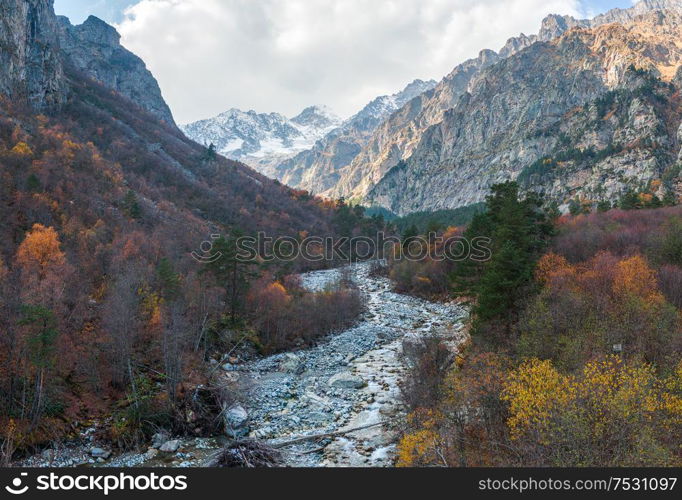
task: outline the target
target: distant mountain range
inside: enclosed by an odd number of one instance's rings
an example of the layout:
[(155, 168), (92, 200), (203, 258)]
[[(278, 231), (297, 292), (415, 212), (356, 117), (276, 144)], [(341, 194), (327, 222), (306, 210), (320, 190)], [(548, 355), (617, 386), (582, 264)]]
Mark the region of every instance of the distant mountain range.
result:
[(275, 177), (288, 185), (319, 194), (324, 194), (338, 184), (345, 170), (364, 147), (375, 130), (395, 112), (400, 109), (417, 96), (430, 90), (436, 85), (435, 81), (415, 80), (396, 94), (377, 97), (339, 127), (333, 130), (313, 147), (278, 165), (275, 172)]
[(400, 214), (419, 211), (455, 208), (484, 200), (492, 184), (507, 180), (517, 180), (526, 188), (543, 193), (566, 210), (571, 200), (594, 205), (600, 201), (615, 201), (629, 189), (660, 197), (682, 194), (679, 172), (682, 111), (679, 100), (681, 53), (682, 0), (645, 0), (628, 9), (615, 9), (592, 20), (576, 20), (567, 16), (547, 16), (538, 35), (512, 38), (499, 53), (484, 50), (478, 58), (460, 65), (433, 90), (420, 96), (380, 126), (350, 166), (348, 175), (328, 193), (333, 196), (346, 195)]
[(511, 37), (500, 51), (482, 50), (478, 57), (458, 65), (440, 83), (417, 80), (395, 95), (379, 97), (347, 121), (322, 120), (321, 126), (306, 126), (307, 133), (296, 123), (279, 115), (260, 115), (232, 110), (216, 118), (183, 127), (188, 135), (201, 143), (214, 142), (220, 150), (293, 187), (332, 198), (342, 198), (388, 209), (398, 214), (460, 207), (482, 201), (493, 183), (517, 179), (525, 188), (542, 192), (566, 210), (570, 202), (592, 203), (616, 200), (629, 189), (664, 198), (682, 194), (679, 172), (682, 111), (679, 104), (682, 0), (644, 0), (627, 9), (614, 9), (592, 19), (575, 19), (569, 16), (549, 15), (543, 21), (538, 34)]
[(307, 170), (309, 178), (315, 175), (306, 166), (315, 153), (333, 145), (338, 147), (340, 137), (352, 143), (357, 141), (356, 135), (366, 136), (394, 112), (414, 97), (435, 86), (436, 81), (426, 82), (415, 80), (399, 93), (376, 98), (350, 119), (343, 121), (326, 106), (312, 106), (305, 109), (298, 115), (290, 119), (278, 113), (261, 113), (231, 109), (215, 117), (180, 126), (187, 136), (202, 144), (214, 144), (218, 152), (229, 158), (244, 162), (268, 176), (277, 178), (293, 186), (316, 191), (319, 186), (316, 181), (307, 186), (303, 185), (295, 179), (301, 169)]
[(273, 177), (273, 167), (280, 162), (285, 160), (304, 150), (312, 148), (315, 142), (340, 125), (342, 120), (329, 109), (323, 106), (312, 106), (305, 109), (298, 115), (290, 119), (278, 113), (258, 113), (252, 110), (246, 112), (236, 109), (231, 109), (215, 117), (180, 126), (187, 136), (202, 144), (214, 144), (218, 152), (231, 159), (242, 161)]

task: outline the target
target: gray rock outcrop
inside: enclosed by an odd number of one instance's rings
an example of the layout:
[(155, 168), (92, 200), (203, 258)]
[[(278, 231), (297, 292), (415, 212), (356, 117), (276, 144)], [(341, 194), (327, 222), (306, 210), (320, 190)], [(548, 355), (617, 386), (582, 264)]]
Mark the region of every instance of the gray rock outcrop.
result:
[(361, 378), (357, 376), (353, 375), (349, 372), (342, 372), (335, 375), (330, 378), (328, 383), (332, 387), (343, 389), (360, 389), (366, 386), (365, 381)]
[(3, 0), (0, 4), (0, 93), (16, 101), (25, 101), (38, 109), (62, 105), (66, 98), (66, 87), (63, 76), (63, 69), (59, 51), (55, 17), (51, 0)]
[(67, 17), (58, 16), (59, 37), (62, 53), (73, 66), (91, 78), (127, 97), (139, 106), (170, 125), (175, 126), (172, 114), (162, 95), (157, 81), (140, 58), (123, 47), (120, 43), (120, 36), (116, 29), (96, 17), (90, 16), (82, 25), (72, 26)]
[(437, 82), (429, 81), (415, 80), (398, 93), (388, 96), (377, 97), (342, 125), (330, 132), (310, 149), (302, 152), (278, 165), (274, 173), (275, 177), (288, 185), (313, 192), (327, 194), (338, 185), (345, 172), (364, 147), (374, 131), (393, 113), (421, 94), (433, 88)]
[(673, 91), (667, 87), (682, 62), (682, 51), (675, 42), (682, 34), (682, 14), (672, 11), (647, 13), (626, 24), (610, 24), (588, 29), (577, 28), (551, 42), (536, 43), (518, 53), (487, 68), (472, 80), (469, 87), (452, 108), (444, 112), (441, 120), (423, 131), (409, 156), (392, 166), (368, 192), (366, 200), (401, 214), (418, 211), (454, 208), (482, 201), (493, 184), (509, 180), (519, 180), (524, 186), (541, 192), (566, 207), (571, 198), (579, 198), (588, 201), (615, 200), (627, 189), (641, 190), (660, 178), (677, 156), (676, 142), (681, 110), (674, 104)]

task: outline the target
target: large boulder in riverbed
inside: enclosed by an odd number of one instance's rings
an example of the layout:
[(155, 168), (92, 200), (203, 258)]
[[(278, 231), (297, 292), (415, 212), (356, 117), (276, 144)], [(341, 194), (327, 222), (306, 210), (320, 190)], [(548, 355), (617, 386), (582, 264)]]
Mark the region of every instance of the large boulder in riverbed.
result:
[(112, 453), (108, 450), (106, 450), (102, 448), (97, 447), (93, 447), (90, 451), (91, 456), (94, 458), (108, 459)]
[(173, 453), (177, 452), (179, 448), (181, 443), (180, 440), (172, 440), (164, 443), (159, 449), (159, 451), (167, 453)]
[(329, 385), (335, 388), (348, 389), (360, 389), (366, 386), (365, 381), (361, 378), (352, 374), (349, 372), (342, 372), (332, 376), (329, 380)]
[(170, 437), (168, 433), (164, 431), (162, 431), (153, 435), (152, 440), (152, 448), (156, 448), (157, 449), (159, 448), (170, 439)]
[(416, 362), (425, 351), (426, 344), (423, 337), (416, 333), (409, 333), (403, 338), (402, 345), (402, 350), (404, 354), (410, 362)]
[(279, 368), (281, 372), (299, 375), (303, 373), (305, 369), (304, 364), (300, 357), (294, 354), (288, 353), (284, 357), (280, 364)]
[(226, 432), (228, 436), (234, 439), (247, 435), (249, 430), (247, 426), (249, 416), (247, 411), (239, 404), (236, 404), (226, 410), (224, 416)]

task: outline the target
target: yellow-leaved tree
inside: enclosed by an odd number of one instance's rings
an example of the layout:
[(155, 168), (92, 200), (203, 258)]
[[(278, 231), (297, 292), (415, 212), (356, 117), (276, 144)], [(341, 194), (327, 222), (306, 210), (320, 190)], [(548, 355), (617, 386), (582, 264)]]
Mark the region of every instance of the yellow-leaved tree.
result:
[(670, 377), (660, 379), (651, 365), (639, 362), (625, 362), (615, 355), (586, 363), (582, 371), (574, 376), (562, 374), (553, 367), (551, 361), (529, 360), (512, 372), (503, 390), (502, 397), (509, 405), (508, 424), (512, 440), (530, 465), (579, 466), (665, 466), (680, 464), (679, 445), (682, 428), (682, 363)]

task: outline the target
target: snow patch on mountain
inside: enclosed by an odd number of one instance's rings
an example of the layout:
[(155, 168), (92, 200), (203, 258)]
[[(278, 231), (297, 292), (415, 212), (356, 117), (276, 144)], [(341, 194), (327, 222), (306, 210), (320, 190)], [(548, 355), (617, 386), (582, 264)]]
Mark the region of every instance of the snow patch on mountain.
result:
[(394, 94), (379, 96), (366, 105), (361, 111), (347, 120), (343, 125), (344, 130), (352, 128), (362, 131), (369, 131), (373, 130), (382, 123), (393, 113), (401, 108), (414, 98), (432, 89), (436, 86), (437, 82), (433, 80), (425, 81), (416, 79), (405, 87), (404, 89)]
[(289, 186), (320, 194), (334, 188), (344, 172), (366, 145), (372, 133), (394, 113), (416, 97), (434, 88), (436, 84), (434, 80), (426, 81), (417, 79), (410, 83), (401, 91), (394, 94), (377, 97), (356, 114), (347, 120), (339, 127), (333, 130), (311, 148), (302, 152), (291, 158), (287, 158), (277, 164), (271, 173), (265, 174), (278, 179)]
[(231, 109), (215, 117), (180, 126), (186, 135), (197, 142), (207, 145), (214, 144), (218, 152), (228, 158), (244, 162), (266, 173), (268, 164), (281, 161), (311, 147), (320, 139), (339, 126), (343, 121), (325, 106), (312, 106), (305, 109), (298, 115), (290, 119), (278, 113), (258, 113), (252, 110), (246, 111)]

